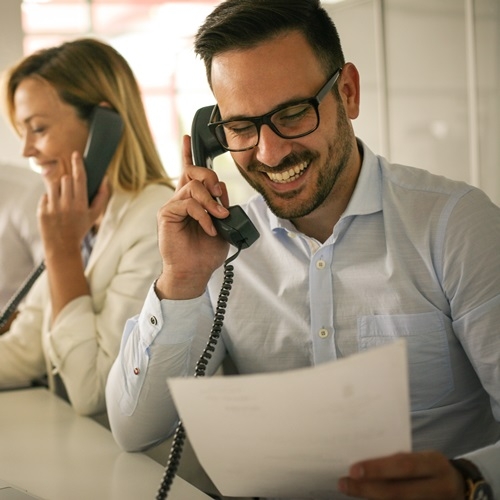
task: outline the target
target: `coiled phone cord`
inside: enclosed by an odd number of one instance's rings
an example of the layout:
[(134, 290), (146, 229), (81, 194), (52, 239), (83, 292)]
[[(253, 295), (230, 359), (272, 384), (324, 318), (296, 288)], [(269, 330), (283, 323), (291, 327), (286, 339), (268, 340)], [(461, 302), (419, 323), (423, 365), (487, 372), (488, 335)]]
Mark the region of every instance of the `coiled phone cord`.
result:
[(32, 273), (27, 277), (25, 281), (14, 295), (9, 301), (0, 316), (0, 330), (5, 326), (11, 317), (16, 311), (18, 306), (23, 299), (28, 293), (31, 288), (40, 275), (45, 269), (45, 264), (43, 260), (40, 265), (32, 271)]
[[(201, 377), (205, 376), (206, 367), (212, 356), (221, 333), (228, 299), (233, 282), (234, 272), (233, 274), (234, 267), (229, 264), (237, 258), (243, 246), (239, 245), (236, 253), (227, 259), (224, 264), (224, 278), (219, 295), (215, 314), (210, 336), (206, 346), (196, 364), (194, 377)], [(169, 457), (161, 484), (157, 493), (156, 500), (162, 500), (166, 499), (179, 465), (186, 436), (185, 429), (180, 419), (173, 438)]]

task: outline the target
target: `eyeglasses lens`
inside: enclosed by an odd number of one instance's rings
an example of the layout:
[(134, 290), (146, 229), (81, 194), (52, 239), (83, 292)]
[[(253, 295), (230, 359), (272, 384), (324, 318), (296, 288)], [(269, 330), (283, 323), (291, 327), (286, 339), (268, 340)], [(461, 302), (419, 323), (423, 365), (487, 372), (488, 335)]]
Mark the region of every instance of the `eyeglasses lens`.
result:
[(283, 138), (294, 138), (306, 135), (317, 128), (319, 121), (317, 110), (313, 104), (308, 102), (289, 106), (278, 110), (269, 115), (265, 115), (255, 122), (247, 120), (237, 120), (223, 123), (217, 126), (215, 131), (220, 142), (228, 149), (234, 151), (240, 151), (252, 148), (257, 145), (259, 137), (259, 132), (261, 125), (265, 124), (271, 127), (273, 131)]

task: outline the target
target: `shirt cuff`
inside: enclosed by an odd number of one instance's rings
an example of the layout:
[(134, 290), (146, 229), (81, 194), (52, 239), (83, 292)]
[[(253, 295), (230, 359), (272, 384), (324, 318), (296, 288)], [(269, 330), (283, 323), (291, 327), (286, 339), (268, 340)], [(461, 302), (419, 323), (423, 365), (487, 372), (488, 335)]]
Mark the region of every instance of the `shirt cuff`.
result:
[(493, 490), (495, 498), (500, 498), (500, 476), (498, 472), (500, 469), (500, 440), (497, 443), (469, 453), (468, 453), (456, 458), (464, 458), (473, 462), (479, 469), (487, 482), (489, 483)]
[(173, 345), (190, 341), (195, 336), (199, 313), (205, 303), (209, 299), (204, 295), (194, 299), (180, 300), (172, 300), (164, 299), (160, 300), (156, 295), (153, 283), (146, 297), (145, 302), (139, 317), (139, 327), (146, 345)]

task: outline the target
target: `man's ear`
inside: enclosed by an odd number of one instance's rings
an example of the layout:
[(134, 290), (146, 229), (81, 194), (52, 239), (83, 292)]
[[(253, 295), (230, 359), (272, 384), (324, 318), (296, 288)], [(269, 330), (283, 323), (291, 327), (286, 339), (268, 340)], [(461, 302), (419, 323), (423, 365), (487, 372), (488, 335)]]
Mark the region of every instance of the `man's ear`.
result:
[(357, 118), (359, 114), (360, 97), (359, 72), (353, 63), (347, 63), (343, 66), (338, 85), (339, 92), (344, 104), (348, 118), (353, 119)]

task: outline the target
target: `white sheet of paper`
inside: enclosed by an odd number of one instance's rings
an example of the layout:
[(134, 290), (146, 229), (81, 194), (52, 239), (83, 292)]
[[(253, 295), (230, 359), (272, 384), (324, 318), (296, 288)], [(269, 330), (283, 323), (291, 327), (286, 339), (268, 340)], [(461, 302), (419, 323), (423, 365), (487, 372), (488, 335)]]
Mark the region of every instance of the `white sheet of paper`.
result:
[(176, 378), (168, 381), (176, 407), (198, 459), (220, 492), (227, 496), (247, 496), (328, 499), (345, 497), (336, 492), (338, 479), (346, 474), (350, 465), (355, 461), (411, 450), (411, 433), (406, 344), (403, 339), (391, 344), (366, 351), (344, 359), (308, 368), (276, 373), (220, 377)]
[(179, 476), (176, 476), (173, 481), (171, 489), (168, 495), (169, 500), (211, 500), (211, 497), (202, 492), (183, 479)]

